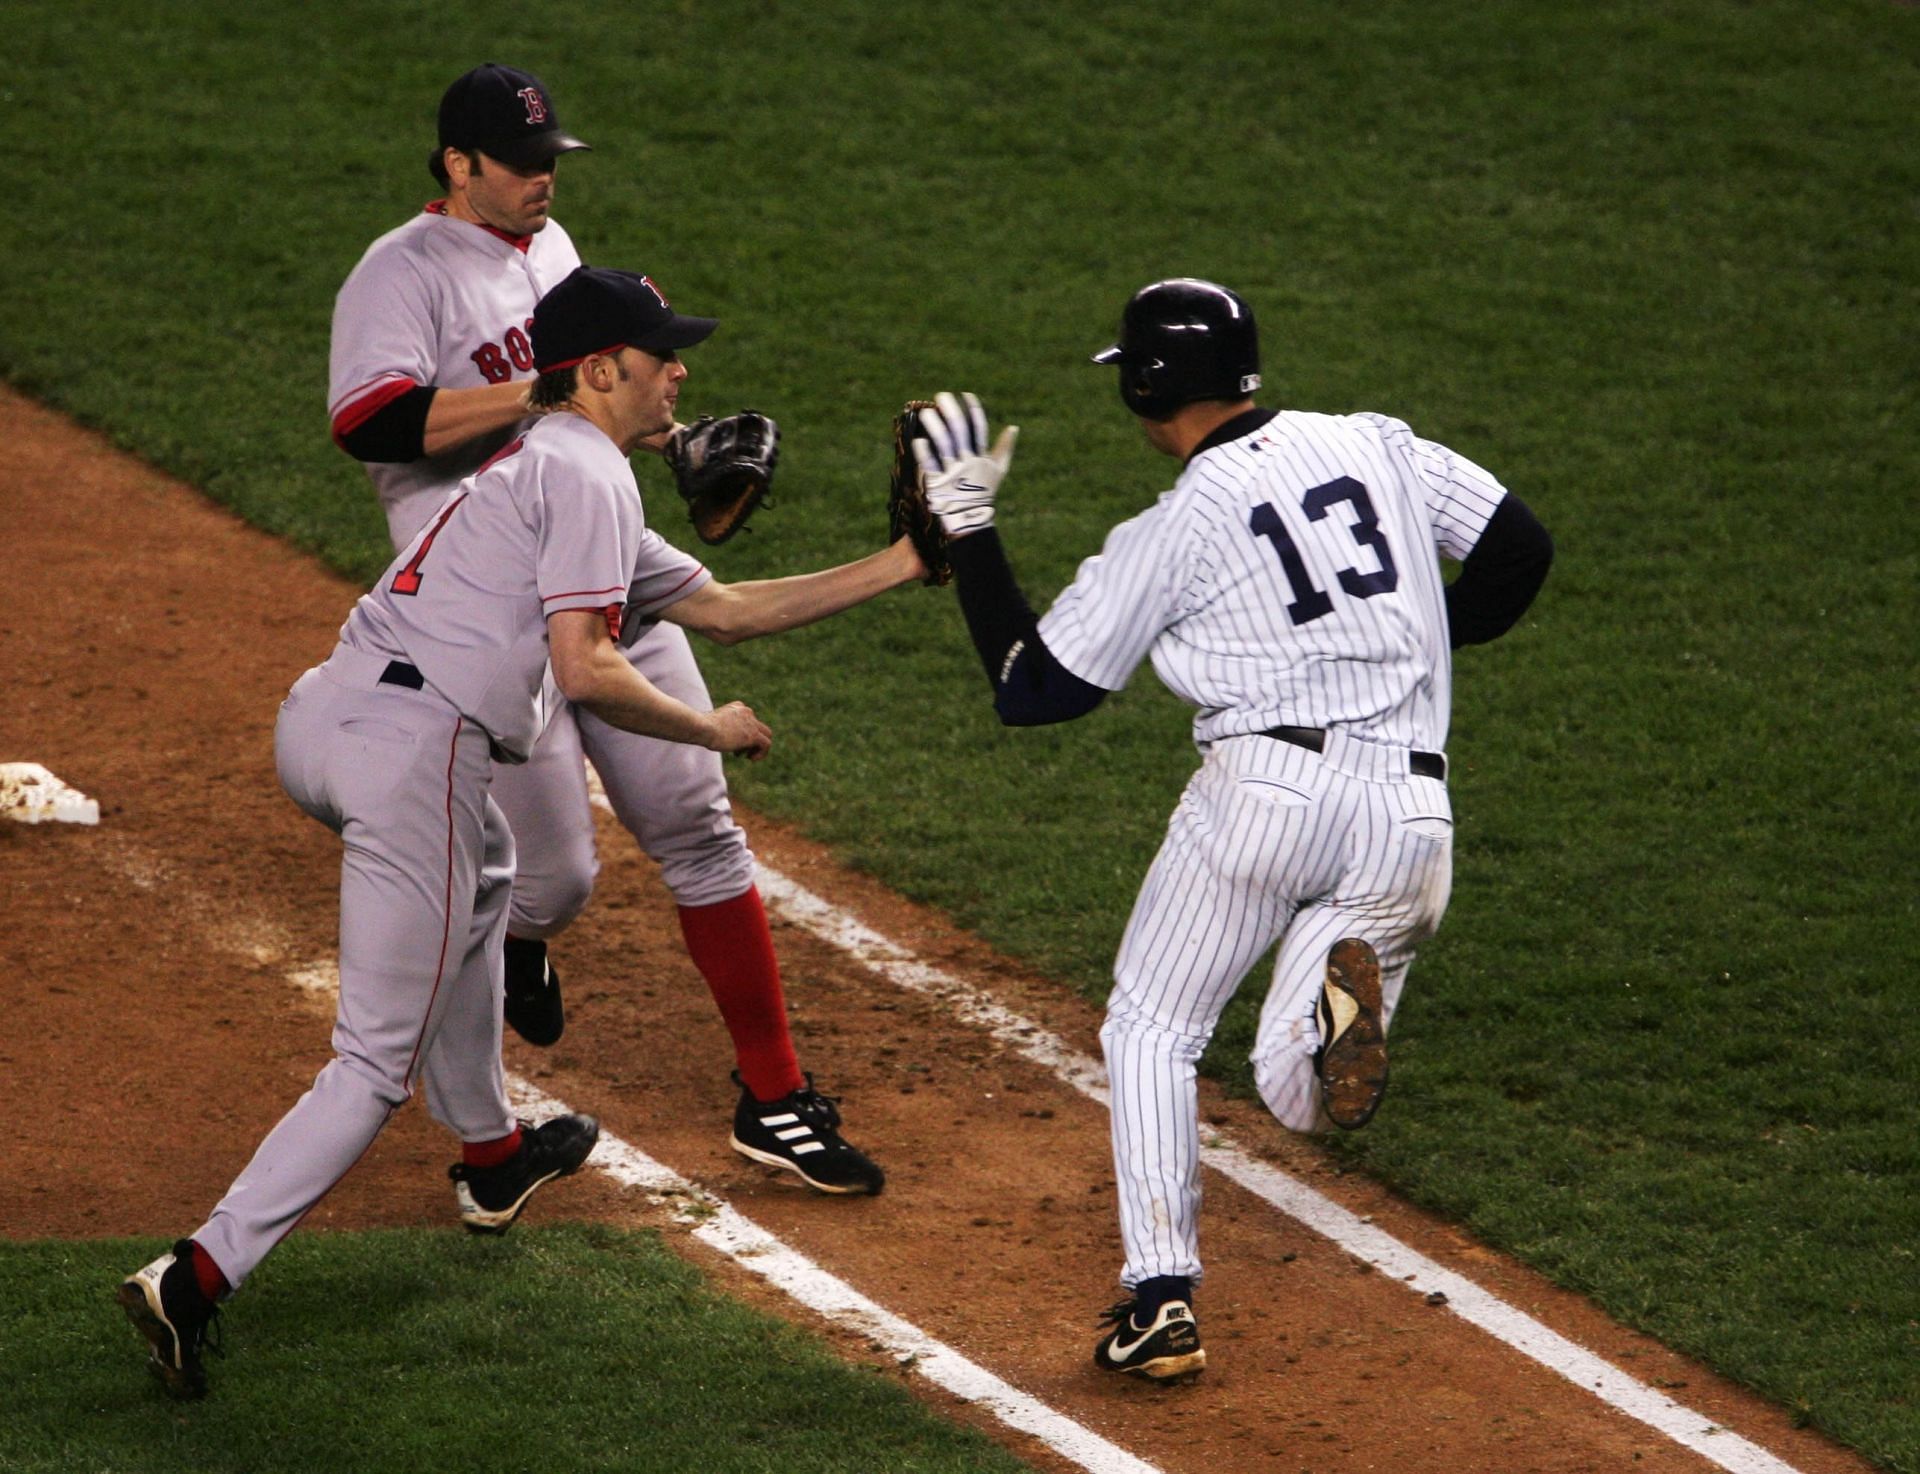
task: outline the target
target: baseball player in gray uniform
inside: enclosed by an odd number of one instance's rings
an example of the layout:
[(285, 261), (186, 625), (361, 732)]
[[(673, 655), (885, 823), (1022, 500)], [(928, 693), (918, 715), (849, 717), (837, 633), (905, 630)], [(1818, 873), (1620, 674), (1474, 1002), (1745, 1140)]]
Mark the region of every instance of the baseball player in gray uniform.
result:
[[(916, 444), (930, 504), (949, 535), (959, 597), (1004, 724), (1045, 724), (1085, 715), (1149, 657), (1162, 682), (1192, 706), (1201, 764), (1177, 806), (1121, 941), (1104, 1030), (1127, 1299), (1110, 1310), (1094, 1358), (1100, 1368), (1159, 1380), (1196, 1374), (1206, 1362), (1191, 1302), (1198, 1279), (1199, 1146), (1195, 1068), (1227, 1001), (1258, 957), (1280, 944), (1252, 1055), (1258, 1089), (1278, 1120), (1297, 1131), (1365, 1125), (1387, 1086), (1386, 1032), (1418, 944), (1435, 932), (1449, 897), (1453, 827), (1446, 781), (1452, 647), (1492, 640), (1520, 619), (1547, 575), (1552, 541), (1524, 504), (1477, 464), (1377, 413), (1336, 416), (1257, 408), (1260, 367), (1254, 314), (1241, 296), (1213, 283), (1177, 278), (1147, 285), (1126, 304), (1119, 341), (1093, 358), (1118, 368), (1121, 396), (1153, 447), (1183, 464), (1173, 489), (1116, 528), (1039, 620), (1021, 596), (992, 523), (995, 493), (1012, 457), (1012, 430), (990, 449), (979, 401), (940, 395)], [(1458, 578), (1443, 584), (1440, 558), (1463, 560)]]
[(610, 727), (721, 753), (764, 756), (772, 734), (746, 705), (688, 703), (652, 684), (624, 658), (619, 640), (661, 618), (732, 641), (803, 625), (925, 574), (907, 542), (851, 564), (798, 577), (727, 586), (647, 527), (627, 452), (669, 425), (686, 371), (678, 352), (706, 338), (716, 322), (677, 314), (644, 275), (580, 268), (540, 301), (529, 326), (540, 417), (456, 488), (351, 611), (331, 657), (296, 682), (276, 723), (277, 770), (290, 797), (343, 838), (339, 1003), (331, 1062), (269, 1135), (203, 1226), (121, 1284), (119, 1300), (151, 1347), (150, 1364), (170, 1394), (193, 1398), (206, 1390), (201, 1353), (218, 1305), (351, 1167), (421, 1079), (430, 1113), (462, 1139), (462, 1161), (450, 1169), (461, 1221), (475, 1233), (504, 1233), (543, 1183), (579, 1168), (599, 1135), (594, 1117), (567, 1114), (534, 1128), (513, 1119), (500, 1060), (503, 946), (514, 861), (512, 835), (489, 791), (497, 773), (527, 761), (548, 719), (549, 677), (568, 701)]
[[(331, 351), (331, 417), (335, 441), (366, 465), (399, 549), (439, 510), (450, 489), (523, 429), (533, 360), (526, 328), (536, 300), (580, 263), (572, 242), (550, 215), (557, 155), (588, 147), (559, 126), (552, 99), (537, 77), (490, 62), (458, 78), (443, 96), (430, 167), (447, 196), (370, 246), (336, 298)], [(789, 1028), (779, 967), (745, 836), (733, 818), (719, 755), (702, 748), (633, 734), (558, 699), (528, 761), (498, 774), (493, 793), (515, 836), (520, 868), (513, 882), (506, 947), (505, 1018), (530, 1043), (552, 1044), (565, 1026), (558, 979), (546, 946), (585, 907), (598, 869), (583, 756), (591, 759), (617, 817), (662, 868), (691, 957), (707, 982), (733, 1039), (739, 1086), (730, 1145), (833, 1195), (878, 1193), (885, 1174), (838, 1134), (838, 1110), (801, 1069)], [(647, 621), (634, 629), (624, 655), (653, 685), (698, 708), (708, 693), (684, 632), (672, 623)], [(641, 448), (662, 451), (676, 425), (642, 439)]]

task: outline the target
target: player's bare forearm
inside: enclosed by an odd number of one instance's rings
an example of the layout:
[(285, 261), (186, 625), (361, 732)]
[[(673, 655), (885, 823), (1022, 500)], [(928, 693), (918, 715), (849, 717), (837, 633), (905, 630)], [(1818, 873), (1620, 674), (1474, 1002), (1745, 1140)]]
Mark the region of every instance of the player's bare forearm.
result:
[(664, 693), (638, 673), (610, 646), (583, 687), (570, 692), (564, 682), (561, 689), (573, 702), (614, 727), (640, 734), (756, 759), (765, 756), (771, 745), (771, 732), (744, 703), (732, 702), (712, 711), (702, 712)]
[(521, 381), (463, 389), (437, 389), (428, 410), (424, 428), (424, 453), (429, 456), (441, 455), (485, 434), (496, 432), (515, 424), (529, 413), (526, 398), (529, 383)]
[(854, 562), (807, 574), (735, 584), (712, 582), (662, 611), (661, 617), (724, 645), (798, 628), (836, 614), (924, 576), (924, 567), (908, 540), (904, 537), (887, 548)]
[(548, 619), (549, 652), (557, 685), (568, 700), (613, 726), (642, 735), (758, 758), (765, 755), (771, 743), (771, 732), (743, 703), (733, 702), (713, 711), (700, 711), (662, 691), (634, 669), (610, 637), (603, 614), (594, 610), (559, 611)]

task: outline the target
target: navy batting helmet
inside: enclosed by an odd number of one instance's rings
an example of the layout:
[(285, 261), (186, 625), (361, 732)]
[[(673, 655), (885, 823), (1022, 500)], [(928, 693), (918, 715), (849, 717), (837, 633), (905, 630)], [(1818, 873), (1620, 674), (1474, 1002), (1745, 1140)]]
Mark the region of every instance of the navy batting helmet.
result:
[(1147, 420), (1165, 420), (1186, 403), (1201, 400), (1239, 400), (1261, 387), (1257, 331), (1251, 307), (1237, 293), (1213, 283), (1189, 277), (1158, 281), (1137, 291), (1124, 308), (1119, 341), (1091, 357), (1094, 363), (1119, 365), (1121, 397), (1131, 412)]

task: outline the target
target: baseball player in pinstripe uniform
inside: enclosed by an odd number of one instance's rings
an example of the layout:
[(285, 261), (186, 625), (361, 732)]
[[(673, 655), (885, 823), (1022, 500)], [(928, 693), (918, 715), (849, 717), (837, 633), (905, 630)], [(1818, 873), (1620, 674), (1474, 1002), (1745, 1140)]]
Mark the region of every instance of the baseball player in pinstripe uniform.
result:
[[(1159, 1380), (1195, 1374), (1206, 1364), (1192, 1299), (1200, 1275), (1196, 1065), (1226, 1003), (1256, 959), (1280, 944), (1252, 1055), (1257, 1087), (1279, 1121), (1297, 1131), (1363, 1126), (1387, 1086), (1386, 1033), (1418, 944), (1435, 932), (1449, 898), (1453, 825), (1446, 780), (1452, 648), (1494, 639), (1529, 607), (1551, 564), (1552, 540), (1523, 503), (1480, 466), (1381, 414), (1327, 415), (1256, 407), (1261, 372), (1253, 312), (1238, 294), (1210, 282), (1177, 278), (1145, 286), (1125, 306), (1119, 340), (1093, 359), (1117, 367), (1121, 397), (1155, 448), (1183, 465), (1173, 489), (1116, 528), (1039, 620), (1022, 597), (992, 523), (995, 492), (1012, 458), (1013, 430), (991, 447), (978, 400), (940, 395), (916, 444), (930, 504), (948, 533), (960, 600), (1004, 724), (1031, 725), (1084, 716), (1148, 657), (1164, 684), (1193, 706), (1201, 764), (1177, 806), (1120, 943), (1104, 1029), (1127, 1299), (1110, 1311), (1094, 1360), (1105, 1369)], [(1452, 583), (1442, 582), (1441, 557), (1463, 561)]]
[[(457, 78), (442, 99), (430, 168), (448, 195), (371, 245), (341, 288), (335, 305), (330, 362), (330, 412), (335, 442), (366, 465), (398, 550), (432, 517), (455, 486), (525, 427), (534, 362), (527, 330), (536, 300), (581, 263), (574, 244), (550, 214), (558, 156), (589, 147), (560, 127), (552, 99), (536, 76), (489, 62)], [(518, 859), (506, 942), (505, 1019), (529, 1043), (551, 1045), (565, 1026), (558, 978), (547, 943), (572, 922), (589, 900), (598, 868), (584, 759), (590, 759), (618, 819), (654, 860), (675, 899), (683, 937), (732, 1037), (739, 1086), (729, 1145), (752, 1159), (792, 1173), (821, 1193), (856, 1196), (882, 1191), (883, 1170), (840, 1136), (838, 1106), (802, 1071), (787, 1018), (781, 975), (745, 835), (734, 819), (718, 753), (626, 732), (559, 700), (528, 761), (499, 772), (492, 791), (514, 834)], [(684, 632), (670, 621), (636, 626), (625, 656), (651, 683), (696, 707), (709, 703), (704, 680)], [(639, 447), (661, 453), (678, 425), (645, 438)]]

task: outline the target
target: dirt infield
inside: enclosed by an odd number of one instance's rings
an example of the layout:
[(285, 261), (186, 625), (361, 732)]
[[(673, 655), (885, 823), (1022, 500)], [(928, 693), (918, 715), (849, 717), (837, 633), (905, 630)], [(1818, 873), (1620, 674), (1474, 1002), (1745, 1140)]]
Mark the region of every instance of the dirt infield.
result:
[[(1058, 1080), (797, 928), (776, 925), (803, 1063), (845, 1101), (849, 1133), (889, 1168), (890, 1190), (877, 1200), (828, 1200), (791, 1187), (728, 1151), (730, 1047), (681, 943), (671, 901), (629, 838), (603, 818), (601, 887), (584, 918), (556, 946), (571, 1004), (566, 1039), (547, 1053), (510, 1041), (508, 1065), (718, 1195), (877, 1301), (1111, 1440), (1168, 1470), (1704, 1471), (1715, 1467), (1380, 1275), (1233, 1185), (1212, 1177), (1204, 1226), (1210, 1274), (1198, 1304), (1212, 1366), (1194, 1386), (1158, 1390), (1103, 1379), (1088, 1363), (1096, 1313), (1116, 1296), (1117, 1239), (1103, 1112)], [(98, 828), (0, 823), (5, 906), (0, 952), (15, 1024), (0, 1041), (0, 1095), (41, 1125), (34, 1154), (0, 1178), (0, 1232), (15, 1237), (179, 1234), (191, 1229), (326, 1058), (325, 1006), (288, 978), (333, 957), (338, 845), (279, 792), (270, 740), (277, 703), (300, 670), (324, 657), (356, 589), (35, 404), (0, 390), (6, 579), (0, 602), (0, 761), (39, 761), (102, 804)], [(1811, 1474), (1869, 1467), (1752, 1398), (1333, 1166), (1254, 1109), (1207, 1094), (1207, 1116), (1236, 1140), (1627, 1371)], [(742, 814), (757, 853), (778, 870), (1097, 1056), (1097, 1012), (859, 876), (787, 829)], [(370, 1224), (451, 1227), (450, 1140), (411, 1105), (307, 1224), (307, 1232)], [(541, 1198), (527, 1224), (564, 1214), (653, 1227), (734, 1290), (781, 1314), (808, 1317), (688, 1238), (643, 1198), (586, 1173)], [(1045, 1468), (1067, 1466), (981, 1414), (955, 1408)], [(859, 1338), (828, 1332), (850, 1358), (874, 1356)]]

